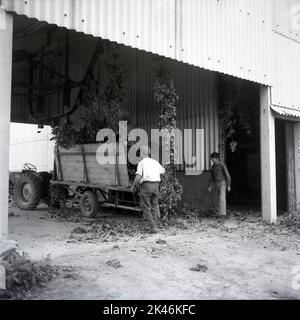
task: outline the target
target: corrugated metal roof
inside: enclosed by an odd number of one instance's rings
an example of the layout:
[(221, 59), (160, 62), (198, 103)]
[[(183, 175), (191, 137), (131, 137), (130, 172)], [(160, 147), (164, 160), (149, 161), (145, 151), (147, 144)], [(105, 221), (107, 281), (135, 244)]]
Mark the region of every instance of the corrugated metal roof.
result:
[(277, 113), (281, 116), (288, 117), (296, 118), (300, 119), (300, 110), (293, 109), (289, 108), (287, 108), (280, 106), (271, 105), (271, 108)]
[(300, 0), (187, 0), (26, 0), (2, 0), (2, 5), (8, 10), (34, 18), (105, 39), (181, 61), (206, 69), (220, 72), (244, 79), (272, 86), (274, 104), (282, 104), (287, 107), (300, 108), (300, 100), (298, 86), (300, 82), (300, 68), (299, 64), (300, 50), (299, 35), (300, 25), (297, 29), (297, 6), (300, 6)]
[(272, 27), (271, 13), (269, 1), (253, 0), (228, 0), (224, 1), (210, 0), (70, 0), (14, 0), (10, 1), (4, 0), (3, 4), (7, 9), (29, 17), (55, 24), (130, 46), (211, 70), (222, 72), (245, 79), (267, 84), (271, 84), (270, 63), (268, 56), (268, 34)]

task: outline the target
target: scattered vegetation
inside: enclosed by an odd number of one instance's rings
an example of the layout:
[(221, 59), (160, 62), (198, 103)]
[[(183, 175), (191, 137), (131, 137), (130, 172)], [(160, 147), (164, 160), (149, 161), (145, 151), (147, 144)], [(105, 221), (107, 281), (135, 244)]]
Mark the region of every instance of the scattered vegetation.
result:
[(299, 232), (300, 234), (300, 214), (296, 212), (291, 212), (293, 213), (289, 213), (279, 219), (279, 223), (280, 225), (289, 229), (291, 229), (296, 232)]
[[(108, 76), (107, 84), (101, 97), (99, 96), (98, 83), (92, 80), (84, 84), (81, 104), (78, 109), (80, 116), (80, 126), (79, 130), (75, 130), (73, 122), (70, 117), (66, 117), (56, 120), (52, 124), (52, 132), (53, 136), (52, 140), (56, 141), (57, 145), (65, 148), (69, 148), (77, 144), (85, 144), (96, 143), (96, 136), (98, 131), (103, 128), (109, 128), (118, 134), (118, 129), (119, 121), (125, 119), (127, 114), (124, 110), (124, 106), (126, 99), (126, 93), (124, 85), (126, 74), (123, 63), (122, 65), (119, 55), (113, 46), (106, 49), (109, 53), (105, 66), (107, 70)], [(104, 118), (100, 120), (99, 106), (103, 107)]]
[(48, 283), (54, 279), (59, 273), (58, 268), (50, 264), (50, 259), (48, 258), (43, 261), (39, 262), (35, 262), (30, 260), (28, 256), (24, 252), (21, 256), (16, 250), (12, 250), (3, 260), (0, 260), (0, 264), (3, 265), (6, 271), (6, 283), (7, 291), (1, 293), (14, 299), (22, 298), (25, 294), (34, 289), (38, 288), (43, 287)]
[[(238, 145), (238, 140), (239, 132), (242, 132), (249, 137), (253, 137), (253, 123), (251, 114), (254, 110), (253, 105), (253, 99), (255, 99), (255, 95), (249, 95), (249, 90), (247, 91), (234, 79), (222, 78), (220, 79), (219, 94), (219, 99), (220, 103), (219, 110), (219, 114), (223, 127), (223, 141), (228, 144), (232, 152), (235, 152)], [(247, 100), (244, 100), (246, 96)]]

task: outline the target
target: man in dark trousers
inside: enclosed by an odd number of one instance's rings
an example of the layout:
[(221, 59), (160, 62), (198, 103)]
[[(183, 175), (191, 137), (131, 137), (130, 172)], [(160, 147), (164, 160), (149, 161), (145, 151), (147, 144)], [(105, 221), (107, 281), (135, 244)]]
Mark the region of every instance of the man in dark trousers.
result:
[(217, 211), (218, 215), (222, 216), (226, 216), (226, 191), (230, 192), (231, 190), (231, 178), (227, 168), (225, 164), (220, 161), (220, 158), (219, 153), (216, 152), (212, 153), (210, 157), (213, 163), (211, 170), (210, 184), (208, 190), (210, 193), (212, 190), (213, 185), (215, 185), (217, 191), (218, 197)]
[(136, 190), (140, 189), (140, 202), (144, 218), (149, 222), (150, 229), (150, 233), (157, 233), (157, 224), (159, 217), (159, 184), (161, 180), (160, 175), (165, 173), (165, 169), (161, 166), (159, 162), (155, 160), (150, 158), (150, 150), (147, 146), (143, 146), (140, 150), (141, 155), (142, 159), (138, 164), (137, 169), (136, 176), (131, 189), (132, 192), (136, 192)]

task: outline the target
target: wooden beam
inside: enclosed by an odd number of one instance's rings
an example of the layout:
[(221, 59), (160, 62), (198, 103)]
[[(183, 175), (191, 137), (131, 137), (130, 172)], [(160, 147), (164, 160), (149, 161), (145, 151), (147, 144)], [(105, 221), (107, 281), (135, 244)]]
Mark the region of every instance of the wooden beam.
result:
[(270, 107), (270, 88), (268, 87), (262, 86), (260, 92), (260, 130), (261, 152), (261, 170), (262, 214), (263, 220), (272, 223), (276, 222), (277, 218), (277, 207), (276, 184), (276, 165), (275, 142), (275, 118), (273, 112)]
[(83, 164), (84, 168), (84, 172), (85, 182), (89, 183), (89, 179), (87, 167), (85, 155), (84, 150), (84, 145), (81, 145), (82, 157)]
[(298, 123), (294, 123), (294, 147), (295, 167), (295, 181), (296, 205), (296, 209), (299, 213), (300, 211), (300, 122), (296, 122)]
[(0, 124), (0, 150), (1, 148), (0, 157), (0, 242), (6, 240), (8, 236), (8, 202), (9, 188), (8, 184), (9, 174), (9, 143), (10, 125), (11, 103), (11, 83), (12, 77), (11, 73), (12, 67), (12, 53), (13, 31), (13, 16), (5, 12), (3, 8), (0, 7), (0, 32), (0, 99), (1, 103)]
[(293, 123), (289, 121), (285, 121), (285, 141), (286, 149), (287, 179), (287, 206), (288, 212), (292, 213), (296, 210), (295, 177), (295, 164), (294, 141), (294, 128)]

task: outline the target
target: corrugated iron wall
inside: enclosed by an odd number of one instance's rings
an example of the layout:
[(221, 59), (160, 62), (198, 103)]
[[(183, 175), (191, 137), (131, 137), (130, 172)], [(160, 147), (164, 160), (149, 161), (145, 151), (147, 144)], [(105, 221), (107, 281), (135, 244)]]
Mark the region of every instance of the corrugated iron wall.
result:
[[(218, 117), (217, 111), (218, 107), (217, 102), (217, 74), (168, 59), (165, 59), (165, 65), (171, 71), (175, 84), (176, 91), (180, 98), (177, 104), (177, 127), (184, 133), (183, 129), (193, 129), (193, 143), (184, 147), (190, 148), (193, 155), (196, 155), (196, 129), (204, 129), (204, 136), (205, 140), (203, 146), (205, 162), (205, 169), (209, 169), (209, 156), (212, 151), (219, 150), (219, 140)], [(154, 102), (153, 95), (153, 75), (156, 65), (151, 54), (135, 50), (134, 61), (136, 65), (136, 69), (130, 76), (134, 78), (129, 80), (132, 85), (127, 105), (130, 114), (136, 117), (134, 125), (144, 128), (149, 132), (151, 128), (158, 128), (158, 119), (159, 111)], [(130, 56), (134, 53), (131, 49), (123, 47), (124, 53)], [(132, 80), (135, 79), (135, 84)]]
[(28, 73), (29, 69), (28, 67), (28, 63), (25, 62), (13, 63), (12, 81), (13, 85), (12, 92), (13, 92), (12, 96), (11, 105), (13, 106), (11, 109), (11, 119), (16, 122), (30, 122), (28, 111), (28, 99), (26, 95), (29, 90), (23, 87), (29, 84), (29, 77)]
[[(274, 103), (281, 103), (288, 107), (300, 108), (300, 102), (297, 85), (300, 81), (300, 71), (298, 61), (300, 51), (299, 36), (296, 31), (291, 30), (295, 16), (294, 10), (296, 6), (300, 5), (300, 0), (166, 0), (9, 0), (3, 0), (2, 3), (6, 9), (35, 18), (106, 39), (171, 58), (210, 70), (221, 72), (241, 78), (272, 86)], [(278, 33), (283, 34), (278, 38)]]
[(271, 27), (271, 23), (269, 11), (269, 3), (265, 1), (255, 0), (203, 1), (189, 0), (187, 1), (177, 1), (178, 7), (178, 24), (180, 32), (176, 40), (179, 49), (176, 55), (176, 59), (212, 70), (221, 72), (241, 78), (266, 84), (271, 84), (268, 54), (268, 34)]
[(287, 1), (283, 0), (272, 0), (273, 10), (273, 24), (272, 43), (274, 60), (272, 67), (273, 80), (272, 97), (272, 103), (275, 105), (300, 110), (300, 92), (299, 88), (300, 78), (300, 0), (291, 0)]
[[(177, 125), (180, 130), (193, 129), (193, 143), (189, 147), (194, 156), (196, 153), (196, 137), (195, 128), (204, 129), (204, 143), (203, 148), (205, 161), (204, 165), (207, 170), (209, 167), (209, 154), (214, 151), (219, 149), (219, 139), (217, 93), (217, 74), (212, 72), (166, 58), (163, 60), (166, 67), (171, 71), (177, 92), (180, 98), (177, 105)], [(154, 82), (153, 73), (157, 65), (155, 60), (157, 56), (147, 52), (120, 45), (115, 45), (116, 50), (120, 56), (120, 62), (123, 64), (127, 74), (125, 83), (126, 93), (126, 101), (125, 108), (129, 115), (129, 128), (143, 128), (149, 135), (150, 140), (151, 129), (158, 129), (158, 120), (159, 110), (154, 101), (153, 92)], [(70, 78), (75, 81), (79, 81), (83, 78), (91, 58), (91, 54), (95, 48), (98, 40), (93, 37), (89, 37), (79, 33), (71, 32), (69, 36), (70, 38), (70, 58), (69, 62), (70, 74)], [(94, 80), (99, 82), (99, 90), (101, 96), (107, 83), (108, 74), (105, 65), (107, 61), (112, 58), (105, 51), (100, 57), (94, 71)], [(81, 127), (82, 110), (78, 109), (71, 117), (77, 130)], [(99, 107), (99, 118), (103, 117), (101, 101), (98, 101)], [(51, 39), (54, 43), (61, 37), (59, 33)], [(53, 60), (52, 65), (58, 70), (55, 65)], [(184, 165), (179, 168), (184, 170)]]
[(287, 37), (277, 33), (274, 33), (273, 36), (274, 52), (276, 64), (275, 63), (273, 67), (274, 79), (274, 87), (271, 92), (272, 92), (272, 104), (288, 108), (293, 108), (300, 111), (300, 92), (299, 88), (300, 78), (300, 42), (295, 41), (288, 38)]
[(293, 40), (300, 41), (300, 26), (296, 24), (300, 24), (300, 4), (299, 0), (272, 0), (272, 26), (274, 31)]
[[(193, 142), (190, 146), (186, 145), (195, 156), (196, 154), (196, 135), (195, 128), (204, 129), (204, 143), (203, 147), (205, 161), (204, 168), (209, 170), (209, 155), (214, 151), (219, 149), (219, 139), (217, 93), (217, 74), (191, 66), (169, 59), (164, 59), (165, 66), (171, 71), (175, 84), (176, 91), (180, 98), (177, 104), (177, 125), (180, 130), (193, 129)], [(147, 131), (150, 140), (151, 129), (158, 129), (158, 120), (159, 110), (154, 101), (153, 92), (154, 82), (153, 73), (156, 67), (155, 56), (149, 53), (121, 45), (117, 45), (117, 50), (120, 55), (120, 61), (124, 64), (127, 75), (125, 84), (126, 90), (126, 104), (125, 108), (129, 115), (130, 128), (141, 128)], [(89, 50), (77, 50), (76, 60), (71, 53), (70, 70), (74, 69), (81, 70), (76, 73), (79, 78), (84, 74), (84, 66), (86, 66), (89, 58)], [(105, 86), (108, 74), (105, 69), (105, 61), (107, 57), (105, 54), (100, 57), (100, 62), (96, 68), (100, 71), (94, 74), (95, 80), (99, 80), (100, 95)], [(71, 44), (71, 48), (76, 51), (76, 42), (81, 38), (85, 48), (93, 48), (97, 40), (87, 37), (84, 39), (75, 35), (75, 42)], [(77, 128), (80, 126), (81, 111), (79, 110), (71, 117)], [(99, 103), (99, 115), (101, 118), (101, 100)], [(184, 165), (179, 168), (184, 170)]]

